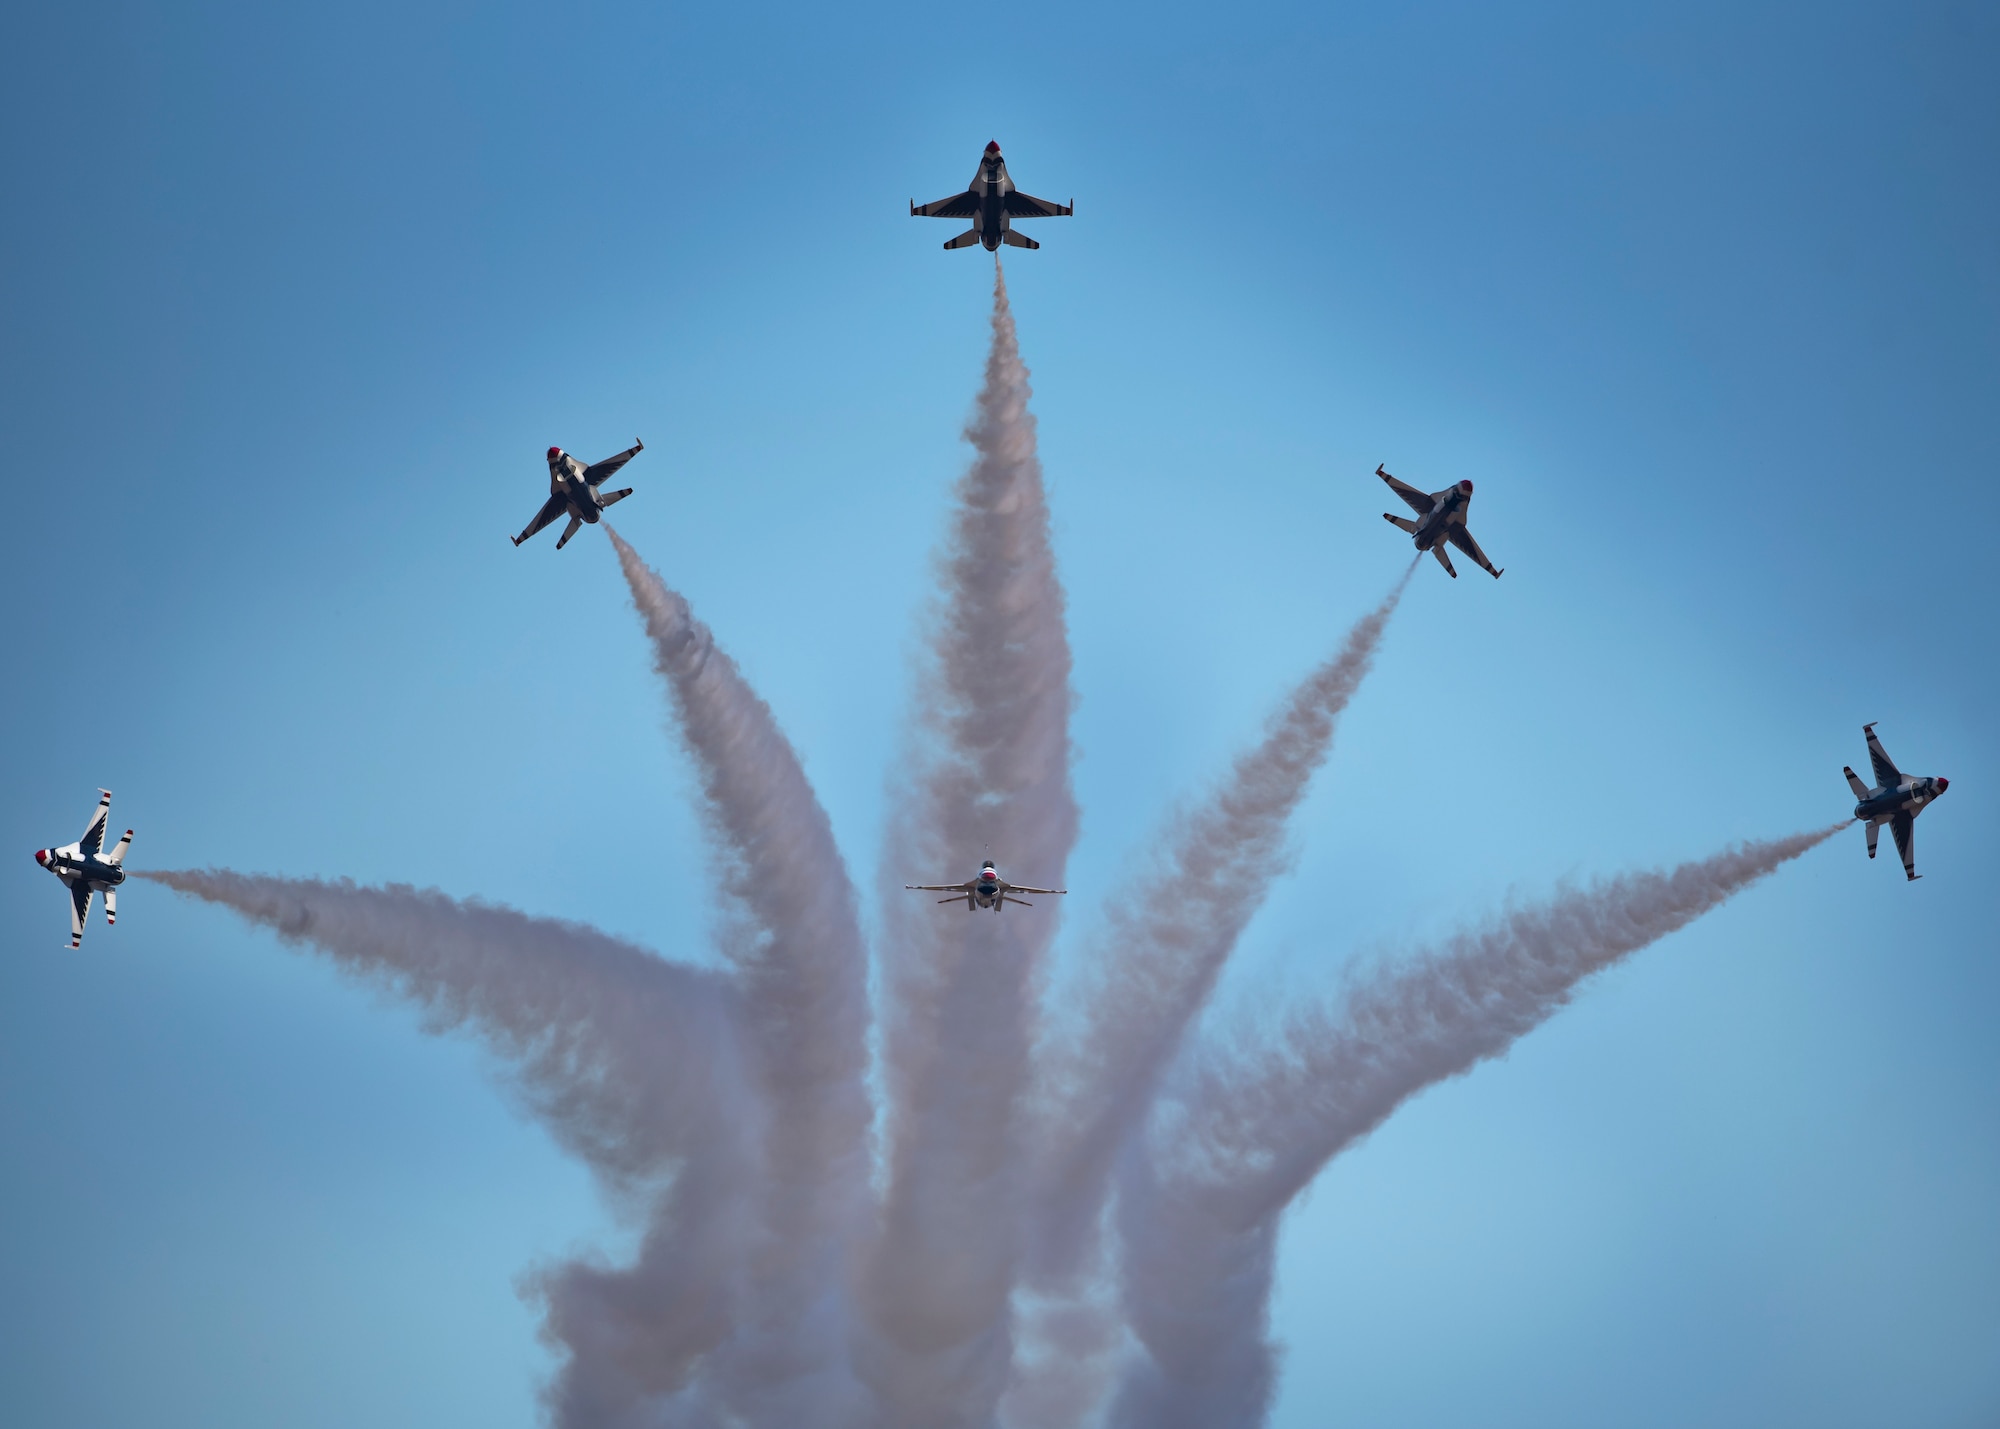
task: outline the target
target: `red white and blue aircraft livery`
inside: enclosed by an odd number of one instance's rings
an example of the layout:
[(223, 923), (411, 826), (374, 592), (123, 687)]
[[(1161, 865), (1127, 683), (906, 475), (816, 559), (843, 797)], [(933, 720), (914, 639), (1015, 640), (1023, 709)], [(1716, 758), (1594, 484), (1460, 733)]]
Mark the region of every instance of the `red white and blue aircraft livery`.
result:
[(62, 880), (68, 887), (72, 902), (72, 949), (79, 947), (94, 895), (101, 890), (104, 894), (107, 925), (116, 925), (116, 889), (126, 878), (122, 865), (134, 834), (129, 828), (108, 855), (101, 854), (112, 796), (109, 790), (100, 790), (101, 798), (81, 838), (69, 846), (37, 850), (34, 856), (38, 864)]
[(941, 904), (953, 903), (963, 899), (969, 911), (979, 908), (989, 908), (998, 914), (1004, 904), (1010, 902), (1026, 906), (1034, 906), (1023, 899), (1012, 895), (1027, 893), (1055, 895), (1065, 894), (1066, 890), (1014, 885), (999, 877), (995, 864), (989, 860), (983, 863), (977, 877), (956, 885), (905, 885), (909, 890), (946, 892), (952, 895), (937, 901)]
[(1877, 786), (1870, 788), (1848, 766), (1842, 771), (1858, 801), (1854, 810), (1854, 819), (1864, 821), (1868, 856), (1875, 859), (1880, 828), (1883, 823), (1889, 824), (1909, 882), (1921, 877), (1914, 871), (1913, 828), (1915, 817), (1947, 790), (1950, 781), (1943, 777), (1916, 777), (1903, 775), (1883, 749), (1871, 723), (1863, 726)]
[(1430, 551), (1451, 577), (1456, 578), (1456, 572), (1443, 546), (1448, 541), (1497, 579), (1504, 572), (1491, 564), (1465, 526), (1474, 483), (1465, 479), (1437, 493), (1425, 493), (1395, 478), (1378, 465), (1376, 473), (1419, 516), (1415, 521), (1384, 512), (1384, 520), (1413, 535), (1418, 551)]
[(1020, 193), (1009, 176), (996, 140), (987, 145), (976, 173), (965, 191), (922, 206), (911, 200), (911, 216), (972, 219), (973, 227), (942, 245), (945, 250), (981, 245), (994, 252), (1001, 244), (1035, 250), (1040, 243), (1012, 229), (1012, 220), (1073, 215), (1073, 204), (1062, 205)]
[(589, 466), (553, 445), (547, 452), (550, 475), (550, 496), (523, 532), (512, 539), (516, 547), (567, 512), (571, 519), (555, 546), (560, 551), (583, 524), (598, 524), (602, 511), (633, 493), (630, 487), (604, 494), (599, 488), (604, 480), (614, 474), (643, 449), (643, 442), (636, 440), (633, 447)]

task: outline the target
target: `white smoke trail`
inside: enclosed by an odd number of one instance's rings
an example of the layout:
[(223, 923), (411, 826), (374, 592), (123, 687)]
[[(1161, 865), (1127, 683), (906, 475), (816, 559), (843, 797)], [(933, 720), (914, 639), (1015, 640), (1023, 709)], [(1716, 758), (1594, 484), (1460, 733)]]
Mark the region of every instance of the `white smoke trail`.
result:
[(535, 1278), (547, 1308), (546, 1334), (570, 1355), (547, 1395), (557, 1425), (583, 1429), (658, 1417), (686, 1396), (703, 1360), (728, 1339), (744, 1299), (740, 1276), (753, 1229), (740, 1188), (757, 1180), (762, 1121), (759, 1103), (745, 1081), (734, 990), (721, 975), (672, 963), (583, 926), (399, 885), (380, 888), (209, 870), (135, 874), (232, 909), (290, 942), (316, 946), (341, 970), (420, 1006), (433, 1033), (469, 1026), (512, 1067), (517, 1092), (562, 1145), (592, 1167), (622, 1204), (644, 1204), (647, 1228), (638, 1263), (621, 1270), (578, 1264), (547, 1268)]
[(1163, 1073), (1210, 994), (1240, 935), (1290, 861), (1285, 857), (1285, 828), (1331, 748), (1337, 721), (1367, 673), (1416, 566), (1413, 562), (1383, 601), (1353, 625), (1340, 649), (1295, 688), (1257, 746), (1239, 757), (1226, 780), (1201, 804), (1174, 817), (1157, 864), (1112, 906), (1102, 947), (1084, 963), (1091, 970), (1081, 995), (1082, 1011), (1063, 1047), (1045, 1052), (1037, 1102), (1038, 1150), (1030, 1254), (1033, 1279), (1048, 1287), (1073, 1278), (1091, 1259), (1090, 1241), (1102, 1215), (1112, 1170), (1123, 1144), (1145, 1124)]
[(750, 1424), (779, 1429), (858, 1424), (870, 1418), (867, 1393), (850, 1368), (852, 1255), (869, 1225), (871, 1107), (867, 1094), (867, 957), (855, 894), (827, 817), (770, 710), (689, 607), (606, 525), (670, 694), (678, 727), (697, 767), (707, 825), (720, 857), (722, 889), (744, 921), (725, 945), (740, 974), (745, 1034), (754, 1050), (754, 1075), (767, 1107), (769, 1135), (760, 1183), (740, 1189), (761, 1211), (761, 1239), (749, 1274), (746, 1316), (715, 1366), (728, 1404)]
[(1126, 1314), (1145, 1351), (1128, 1370), (1112, 1412), (1115, 1429), (1174, 1429), (1262, 1423), (1274, 1382), (1274, 1353), (1266, 1332), (1275, 1240), (1280, 1214), (1332, 1156), (1368, 1133), (1414, 1093), (1498, 1054), (1565, 1004), (1580, 981), (1683, 926), (1844, 828), (1844, 824), (1780, 839), (1747, 843), (1669, 871), (1622, 874), (1506, 914), (1404, 964), (1383, 967), (1351, 983), (1339, 1006), (1294, 1015), (1276, 1047), (1245, 1056), (1197, 1058), (1178, 1115), (1161, 1128), (1150, 1155), (1135, 1142), (1121, 1162), (1117, 1216), (1122, 1240)]
[[(867, 1290), (873, 1332), (865, 1371), (877, 1389), (888, 1429), (987, 1424), (1006, 1382), (1012, 1352), (1009, 1301), (1016, 1272), (1022, 1160), (1018, 1111), (1032, 1047), (1042, 959), (1056, 928), (1059, 899), (1039, 898), (1035, 907), (972, 913), (896, 889), (886, 915), (884, 1065), (891, 1102), (889, 1173), (882, 1225)], [(988, 851), (1014, 881), (1059, 887), (1079, 824), (1069, 774), (1070, 659), (1029, 396), (1004, 281), (996, 265), (991, 347), (968, 436), (976, 456), (959, 485), (943, 575), (946, 595), (931, 637), (937, 667), (922, 689), (914, 779), (901, 791), (885, 860), (891, 884), (953, 881)]]

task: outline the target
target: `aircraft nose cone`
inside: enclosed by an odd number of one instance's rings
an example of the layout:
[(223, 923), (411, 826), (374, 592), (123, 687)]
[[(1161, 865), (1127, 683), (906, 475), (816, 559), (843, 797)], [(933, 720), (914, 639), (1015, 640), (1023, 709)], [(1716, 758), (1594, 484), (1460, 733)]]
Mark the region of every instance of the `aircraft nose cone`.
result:
[(1949, 785), (1949, 780), (1941, 775), (1937, 780), (1937, 788), (1939, 793), (1946, 791)]
[(1000, 152), (1000, 147), (996, 141), (990, 141), (985, 151), (991, 154), (996, 154)]
[(37, 863), (45, 866), (47, 861), (47, 849), (35, 851), (34, 856)]

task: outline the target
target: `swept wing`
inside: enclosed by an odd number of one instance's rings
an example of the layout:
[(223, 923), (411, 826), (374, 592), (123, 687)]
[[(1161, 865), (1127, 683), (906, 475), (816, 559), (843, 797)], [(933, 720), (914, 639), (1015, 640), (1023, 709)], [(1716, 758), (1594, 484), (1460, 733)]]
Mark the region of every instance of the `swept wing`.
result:
[(1903, 776), (1882, 746), (1874, 731), (1873, 723), (1864, 727), (1874, 775), (1877, 785), (1883, 788), (1894, 788), (1902, 782)]
[(1919, 877), (1914, 871), (1914, 818), (1908, 811), (1895, 813), (1890, 821), (1891, 830), (1906, 872), (1906, 878), (1913, 881)]
[(1002, 201), (1005, 212), (1011, 217), (1024, 218), (1067, 216), (1073, 214), (1073, 205), (1063, 205), (1024, 194), (1018, 190), (1011, 190), (1004, 195)]
[(1436, 503), (1432, 496), (1395, 478), (1379, 466), (1376, 473), (1408, 506), (1420, 514), (1429, 514), (1434, 508)]
[(72, 899), (72, 948), (79, 947), (95, 893), (86, 880), (80, 878), (69, 887)]
[(101, 799), (92, 814), (86, 829), (77, 844), (78, 851), (85, 856), (96, 856), (102, 848), (112, 796), (110, 791), (100, 789)]
[(911, 203), (911, 216), (970, 218), (978, 212), (981, 204), (981, 197), (976, 191), (966, 190), (927, 204), (919, 205)]
[(567, 509), (567, 499), (565, 495), (558, 493), (550, 496), (521, 534), (511, 539), (516, 547), (552, 523)]
[(587, 467), (582, 475), (586, 485), (596, 486), (618, 471), (643, 449), (643, 442), (636, 441), (633, 447)]
[(1445, 534), (1447, 540), (1497, 579), (1503, 572), (1493, 566), (1465, 527), (1461, 525), (1452, 525), (1447, 527)]

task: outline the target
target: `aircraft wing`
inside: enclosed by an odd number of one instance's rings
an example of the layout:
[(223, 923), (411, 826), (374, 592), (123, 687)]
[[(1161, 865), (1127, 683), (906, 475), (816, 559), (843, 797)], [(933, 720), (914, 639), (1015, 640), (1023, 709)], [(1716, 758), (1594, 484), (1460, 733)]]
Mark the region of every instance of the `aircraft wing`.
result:
[(1913, 881), (1918, 877), (1914, 871), (1914, 818), (1909, 812), (1900, 812), (1892, 816), (1890, 821), (1892, 833), (1906, 872), (1906, 878)]
[(937, 891), (961, 893), (970, 892), (976, 880), (969, 880), (963, 883), (952, 885), (905, 885), (906, 889), (914, 891)]
[(967, 190), (933, 202), (921, 205), (912, 204), (912, 216), (959, 218), (968, 218), (979, 212), (982, 197), (974, 191)]
[(1494, 568), (1465, 526), (1453, 524), (1446, 527), (1446, 538), (1455, 546), (1497, 579), (1502, 574), (1501, 570)]
[(1065, 894), (1066, 890), (1015, 885), (1004, 881), (999, 882), (999, 887), (1002, 892), (1008, 893)]
[(1864, 727), (1874, 775), (1878, 786), (1891, 789), (1901, 783), (1903, 777), (1882, 746), (1874, 732), (1874, 728), (1871, 724)]
[(1014, 189), (1003, 196), (1003, 208), (1010, 217), (1023, 218), (1069, 216), (1073, 211), (1073, 205), (1063, 205), (1033, 197)]
[(1420, 514), (1427, 514), (1434, 509), (1435, 503), (1430, 495), (1396, 479), (1379, 466), (1376, 473), (1407, 505)]
[(521, 534), (513, 538), (513, 543), (517, 546), (553, 522), (567, 509), (567, 498), (561, 493), (551, 495)]
[(636, 442), (631, 448), (591, 465), (584, 470), (583, 479), (587, 485), (596, 486), (618, 471), (636, 455), (643, 450), (643, 442)]
[(84, 856), (95, 856), (102, 848), (111, 800), (111, 791), (100, 790), (101, 797), (77, 846)]
[(79, 878), (69, 889), (72, 899), (72, 948), (79, 947), (95, 892), (84, 879)]

